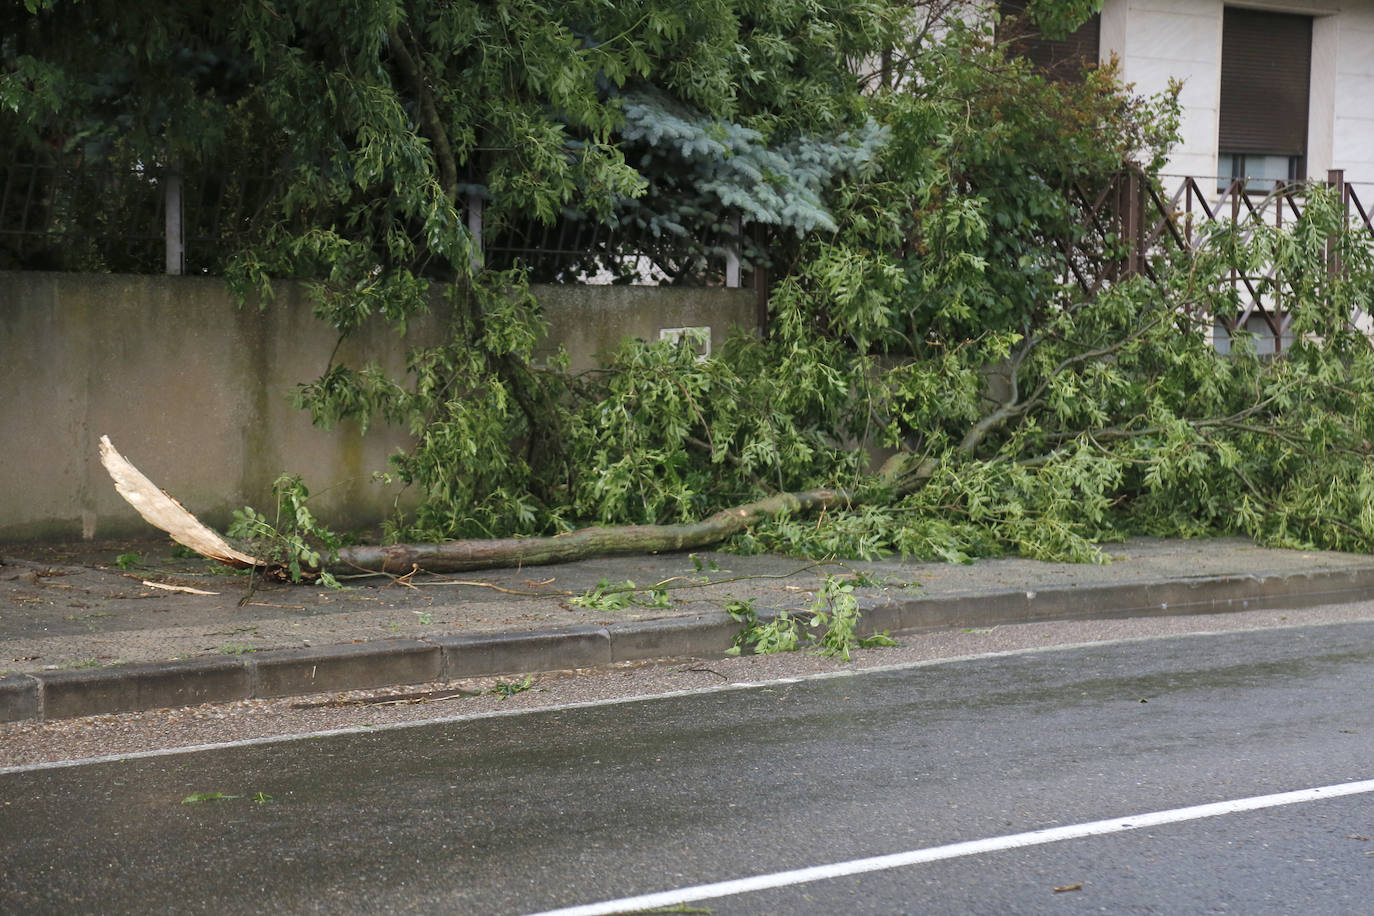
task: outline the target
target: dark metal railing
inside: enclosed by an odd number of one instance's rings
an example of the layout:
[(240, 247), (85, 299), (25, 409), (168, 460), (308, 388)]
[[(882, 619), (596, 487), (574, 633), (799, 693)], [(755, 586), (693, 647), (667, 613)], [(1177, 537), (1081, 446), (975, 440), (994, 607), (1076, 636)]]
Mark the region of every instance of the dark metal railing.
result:
[[(1076, 285), (1084, 296), (1096, 296), (1105, 284), (1139, 273), (1155, 279), (1157, 260), (1172, 251), (1192, 255), (1211, 243), (1214, 224), (1225, 220), (1233, 225), (1244, 243), (1263, 225), (1278, 229), (1301, 216), (1306, 200), (1306, 185), (1287, 181), (1263, 182), (1229, 179), (1210, 195), (1203, 184), (1217, 184), (1191, 176), (1178, 176), (1175, 192), (1165, 198), (1161, 183), (1149, 180), (1139, 169), (1127, 167), (1092, 191), (1076, 185), (1071, 192), (1080, 210), (1086, 232), (1076, 245), (1061, 243), (1067, 281)], [(1240, 332), (1260, 335), (1278, 353), (1290, 339), (1291, 316), (1282, 307), (1284, 278), (1277, 276), (1277, 267), (1271, 264), (1262, 275), (1254, 276), (1232, 265), (1227, 278), (1239, 307), (1233, 311), (1196, 317), (1211, 322), (1220, 341)], [(1374, 238), (1374, 219), (1340, 169), (1328, 172), (1327, 184), (1336, 190), (1349, 221)], [(1355, 307), (1350, 318), (1352, 327), (1366, 317)], [(1328, 269), (1340, 269), (1334, 259)]]
[[(269, 177), (220, 176), (207, 169), (181, 171), (173, 164), (121, 166), (85, 163), (81, 157), (44, 149), (0, 150), (0, 269), (12, 268), (150, 273), (219, 273), (234, 250), (260, 233), (278, 189)], [(675, 246), (673, 238), (650, 239), (651, 245), (593, 219), (569, 213), (551, 223), (529, 220), (483, 226), (481, 198), (474, 196), (466, 200), (467, 222), (486, 267), (523, 269), (536, 282), (571, 283), (684, 283), (739, 286), (741, 261), (726, 239), (720, 240), (718, 256), (702, 257), (703, 244)]]
[[(227, 254), (258, 232), (276, 191), (273, 179), (181, 174), (173, 166), (94, 166), (47, 149), (0, 151), (0, 269), (13, 268), (137, 272), (218, 273)], [(1097, 183), (1072, 185), (1068, 194), (1079, 227), (1075, 238), (1055, 240), (1066, 280), (1085, 297), (1095, 297), (1105, 285), (1136, 274), (1155, 277), (1159, 259), (1173, 252), (1193, 254), (1209, 243), (1216, 222), (1229, 220), (1245, 240), (1266, 223), (1281, 228), (1304, 212), (1304, 184), (1229, 180), (1217, 190), (1217, 182), (1190, 176), (1171, 178), (1172, 194), (1137, 168), (1127, 167)], [(533, 280), (545, 282), (687, 282), (739, 286), (741, 239), (757, 247), (763, 240), (741, 236), (737, 222), (730, 237), (693, 249), (724, 252), (708, 260), (675, 252), (669, 238), (650, 251), (598, 221), (569, 214), (551, 224), (533, 222), (483, 227), (480, 198), (468, 199), (468, 221), (487, 267), (525, 269)], [(1211, 322), (1219, 336), (1247, 332), (1269, 336), (1276, 351), (1283, 349), (1291, 318), (1283, 309), (1284, 280), (1272, 270), (1255, 277), (1233, 266), (1228, 279), (1238, 306), (1232, 311), (1197, 317)], [(1374, 237), (1374, 218), (1340, 170), (1333, 170), (1326, 183), (1336, 189), (1350, 222)]]
[(218, 273), (231, 247), (253, 235), (273, 194), (273, 180), (266, 177), (224, 179), (214, 174), (182, 174), (173, 166), (136, 164), (132, 166), (92, 165), (77, 157), (43, 152), (0, 157), (0, 268), (103, 271), (141, 273)]

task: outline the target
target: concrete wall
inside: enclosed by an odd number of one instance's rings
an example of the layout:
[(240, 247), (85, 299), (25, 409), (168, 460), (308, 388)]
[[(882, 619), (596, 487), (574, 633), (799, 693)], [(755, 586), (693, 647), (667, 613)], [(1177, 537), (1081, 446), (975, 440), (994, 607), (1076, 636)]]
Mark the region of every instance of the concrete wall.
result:
[[(148, 476), (212, 525), (225, 526), (233, 510), (247, 504), (269, 508), (271, 482), (283, 471), (303, 474), (322, 518), (340, 529), (371, 526), (388, 514), (400, 490), (371, 480), (406, 437), (395, 429), (374, 428), (364, 438), (354, 424), (328, 431), (311, 426), (308, 414), (290, 406), (291, 391), (324, 370), (337, 339), (313, 317), (299, 289), (286, 284), (268, 309), (237, 308), (221, 281), (207, 278), (0, 272), (0, 540), (107, 536), (150, 531), (116, 493), (97, 458), (96, 443), (103, 433)], [(717, 345), (732, 326), (752, 327), (757, 319), (751, 291), (715, 289), (547, 287), (536, 290), (552, 325), (551, 344), (565, 342), (575, 368), (584, 368), (627, 335), (656, 340), (661, 328), (710, 327)], [(350, 365), (373, 359), (399, 373), (405, 345), (380, 325), (350, 339), (339, 354)], [(435, 337), (437, 320), (411, 328), (411, 344)]]
[[(1332, 16), (1326, 30), (1337, 32), (1331, 41), (1336, 47), (1334, 92), (1333, 168), (1345, 168), (1348, 180), (1362, 183), (1358, 189), (1367, 207), (1374, 196), (1374, 1), (1348, 3), (1340, 14)], [(1314, 69), (1317, 50), (1314, 46)], [(1318, 19), (1319, 29), (1324, 22)]]
[[(1223, 4), (1221, 0), (1106, 0), (1102, 13), (1101, 52), (1104, 60), (1115, 54), (1122, 62), (1124, 79), (1143, 95), (1165, 91), (1171, 76), (1183, 81), (1181, 139), (1165, 171), (1171, 175), (1210, 176), (1217, 175), (1217, 130), (1219, 110)], [(1374, 199), (1374, 110), (1369, 101), (1374, 95), (1374, 0), (1243, 0), (1234, 6), (1314, 16), (1312, 71), (1307, 164), (1309, 177), (1325, 180), (1328, 168), (1343, 169), (1364, 201)]]
[(1102, 11), (1101, 54), (1105, 60), (1114, 54), (1121, 60), (1122, 78), (1141, 94), (1150, 95), (1166, 91), (1171, 77), (1180, 79), (1183, 84), (1180, 100), (1182, 106), (1181, 137), (1166, 170), (1183, 175), (1215, 175), (1217, 166), (1217, 127), (1219, 107), (1222, 4), (1217, 0), (1106, 0)]

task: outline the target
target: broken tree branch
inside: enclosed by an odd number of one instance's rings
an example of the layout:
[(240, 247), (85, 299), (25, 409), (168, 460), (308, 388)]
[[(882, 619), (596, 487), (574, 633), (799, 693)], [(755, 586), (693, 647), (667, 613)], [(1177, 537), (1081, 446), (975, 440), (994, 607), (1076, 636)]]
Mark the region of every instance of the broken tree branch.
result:
[(584, 528), (549, 537), (460, 540), (437, 543), (347, 547), (339, 551), (339, 563), (363, 569), (387, 572), (409, 569), (414, 565), (433, 572), (568, 562), (595, 557), (687, 550), (718, 543), (761, 521), (784, 512), (800, 513), (848, 501), (848, 494), (840, 490), (820, 489), (802, 492), (778, 494), (752, 503), (723, 510), (699, 522), (673, 525), (641, 525)]
[[(841, 490), (817, 489), (794, 493), (779, 493), (755, 502), (722, 510), (699, 522), (673, 525), (641, 525), (585, 528), (550, 537), (459, 540), (437, 543), (347, 547), (340, 550), (330, 569), (393, 573), (422, 569), (433, 573), (564, 562), (606, 556), (686, 550), (718, 543), (784, 511), (798, 514), (851, 501), (848, 493)], [(233, 548), (174, 499), (161, 490), (117, 452), (106, 436), (100, 440), (101, 460), (115, 481), (116, 488), (144, 519), (203, 556), (239, 568), (272, 566)]]
[(101, 436), (99, 443), (99, 452), (102, 463), (113, 480), (117, 491), (146, 521), (165, 532), (179, 543), (210, 559), (238, 568), (246, 568), (265, 565), (256, 559), (233, 548), (216, 533), (198, 520), (176, 500), (155, 485), (115, 449), (107, 436)]

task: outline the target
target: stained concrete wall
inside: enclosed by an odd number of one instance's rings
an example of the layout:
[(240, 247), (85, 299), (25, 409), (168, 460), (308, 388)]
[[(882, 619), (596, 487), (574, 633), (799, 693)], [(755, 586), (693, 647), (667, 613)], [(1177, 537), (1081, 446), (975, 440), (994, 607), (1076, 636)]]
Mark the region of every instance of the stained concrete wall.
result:
[[(312, 504), (327, 522), (342, 529), (372, 526), (388, 515), (401, 489), (371, 479), (407, 439), (403, 431), (375, 427), (364, 437), (353, 423), (328, 431), (312, 426), (307, 413), (290, 406), (294, 386), (316, 377), (327, 365), (337, 338), (315, 318), (299, 288), (284, 284), (268, 309), (238, 308), (219, 279), (0, 271), (0, 540), (109, 536), (150, 530), (115, 492), (97, 458), (96, 444), (103, 433), (148, 476), (209, 523), (223, 527), (241, 505), (269, 506), (271, 482), (283, 471), (301, 474), (315, 496)], [(710, 327), (717, 346), (733, 326), (752, 327), (756, 321), (754, 295), (744, 290), (625, 287), (544, 287), (536, 290), (552, 328), (548, 349), (564, 343), (576, 369), (585, 368), (627, 335), (655, 340), (664, 327)], [(399, 374), (406, 343), (380, 324), (345, 342), (338, 357), (351, 365), (374, 359)], [(431, 340), (439, 331), (437, 318), (411, 327), (408, 344)]]

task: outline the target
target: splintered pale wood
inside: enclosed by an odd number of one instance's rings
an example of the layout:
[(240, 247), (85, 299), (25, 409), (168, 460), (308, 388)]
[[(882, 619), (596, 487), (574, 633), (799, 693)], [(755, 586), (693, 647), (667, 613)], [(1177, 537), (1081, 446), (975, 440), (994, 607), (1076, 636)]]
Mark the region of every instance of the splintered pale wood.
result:
[[(724, 509), (699, 522), (675, 525), (644, 525), (584, 528), (552, 537), (459, 540), (436, 543), (346, 547), (341, 549), (331, 569), (403, 573), (419, 568), (433, 573), (566, 562), (603, 556), (685, 550), (715, 544), (783, 511), (796, 514), (848, 502), (850, 496), (841, 490), (819, 489), (801, 492), (777, 494), (750, 504)], [(151, 524), (168, 533), (173, 539), (206, 557), (239, 568), (270, 566), (231, 547), (216, 533), (148, 479), (116, 451), (107, 437), (101, 436), (100, 456), (119, 493)]]
[(107, 436), (102, 436), (99, 443), (99, 452), (102, 463), (113, 480), (117, 491), (146, 521), (170, 535), (177, 542), (210, 559), (238, 568), (246, 568), (265, 565), (256, 559), (233, 548), (214, 531), (202, 523), (175, 499), (160, 489), (117, 451)]

